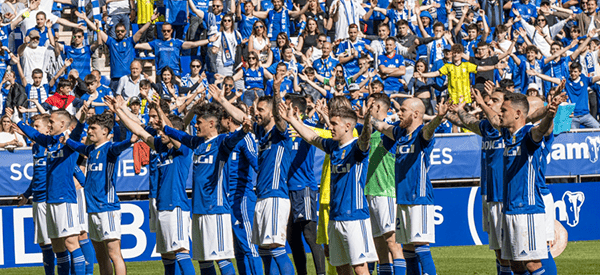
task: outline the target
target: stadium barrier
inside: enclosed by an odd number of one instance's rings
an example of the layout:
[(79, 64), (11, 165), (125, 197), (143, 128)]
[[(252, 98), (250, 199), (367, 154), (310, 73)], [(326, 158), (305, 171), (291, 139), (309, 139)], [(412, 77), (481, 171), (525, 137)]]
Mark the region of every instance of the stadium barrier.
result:
[[(487, 244), (487, 234), (481, 230), (481, 198), (478, 187), (457, 187), (434, 189), (435, 201), (436, 246), (478, 245)], [(600, 201), (592, 198), (600, 197), (599, 182), (554, 184), (549, 187), (554, 196), (556, 216), (567, 230), (570, 241), (581, 240), (600, 240), (600, 221), (597, 217), (596, 209), (600, 209)], [(7, 206), (0, 208), (0, 268), (4, 268), (41, 265), (41, 251), (33, 241), (34, 236), (31, 206), (20, 207)], [(556, 177), (589, 176), (600, 174), (600, 165), (597, 164), (600, 147), (600, 132), (577, 132), (558, 135), (551, 148), (547, 175)], [(438, 137), (431, 158), (430, 178), (437, 181), (475, 178), (479, 177), (481, 140), (477, 135), (451, 134)], [(159, 255), (155, 251), (155, 234), (149, 232), (148, 221), (148, 201), (129, 201), (122, 203), (122, 239), (123, 255), (126, 261), (137, 261), (160, 260)], [(32, 168), (30, 147), (10, 152), (0, 150), (0, 193), (0, 197), (14, 197), (26, 190), (31, 179)], [(129, 149), (123, 153), (119, 162), (117, 188), (118, 192), (147, 192), (147, 168), (143, 167), (139, 176), (134, 173), (132, 154), (133, 150)], [(323, 154), (318, 152), (315, 161), (317, 180), (320, 176)], [(191, 179), (187, 184), (191, 189)]]
[[(433, 246), (480, 245), (487, 244), (487, 234), (481, 229), (481, 198), (478, 187), (459, 187), (457, 188), (436, 188), (434, 192), (436, 202), (435, 209), (436, 242)], [(600, 239), (600, 231), (596, 230), (600, 225), (596, 210), (600, 208), (600, 200), (592, 199), (600, 197), (599, 182), (587, 183), (554, 184), (549, 187), (555, 199), (556, 217), (568, 231), (570, 241), (581, 240), (595, 240)], [(0, 208), (0, 268), (32, 266), (39, 266), (42, 262), (42, 256), (40, 248), (33, 243), (34, 233), (31, 206), (18, 207), (8, 206)], [(139, 261), (160, 260), (160, 255), (156, 253), (156, 245), (155, 234), (149, 231), (148, 216), (148, 201), (131, 201), (121, 203), (122, 211), (122, 243), (123, 255), (126, 261)]]

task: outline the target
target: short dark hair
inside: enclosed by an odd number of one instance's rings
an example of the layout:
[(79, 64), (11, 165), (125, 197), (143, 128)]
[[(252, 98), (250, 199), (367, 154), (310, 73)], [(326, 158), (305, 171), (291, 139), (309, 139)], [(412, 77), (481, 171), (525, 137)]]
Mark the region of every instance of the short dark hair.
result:
[(512, 107), (513, 107), (522, 111), (524, 113), (523, 114), (527, 115), (529, 111), (529, 104), (526, 95), (519, 93), (506, 93), (504, 96), (504, 101), (510, 101)]
[(51, 114), (56, 114), (63, 117), (67, 118), (68, 125), (69, 123), (70, 125), (72, 117), (70, 113), (64, 109), (59, 109), (52, 111)]
[(84, 32), (82, 29), (76, 28), (73, 30), (73, 35), (81, 33), (83, 36)]
[(67, 86), (70, 87), (72, 87), (72, 83), (68, 80), (63, 78), (64, 79), (60, 79), (58, 83), (57, 88), (60, 89)]
[(290, 101), (292, 106), (295, 107), (297, 107), (302, 114), (305, 114), (307, 106), (307, 102), (305, 98), (303, 96), (288, 94), (286, 94), (286, 101), (288, 100)]
[(112, 129), (114, 125), (114, 116), (110, 113), (105, 113), (101, 114), (98, 114), (94, 115), (87, 119), (87, 120), (88, 125), (92, 125), (95, 124), (101, 126), (99, 127), (105, 128), (109, 130), (109, 132), (113, 130)]
[(219, 120), (222, 116), (223, 111), (222, 110), (221, 106), (215, 103), (208, 103), (204, 104), (199, 104), (194, 106), (194, 112), (197, 116), (199, 118), (213, 118), (217, 120)]
[(120, 21), (117, 25), (116, 23), (115, 29), (121, 27), (125, 28), (126, 30), (126, 26), (122, 23)]
[(525, 52), (526, 53), (532, 51), (536, 52), (536, 53), (538, 52), (538, 48), (537, 47), (533, 45), (530, 45), (526, 47)]
[(263, 96), (259, 97), (257, 104), (261, 102), (266, 102), (272, 106), (273, 98), (272, 96)]
[(44, 11), (40, 11), (36, 14), (36, 18), (38, 15), (43, 15), (45, 19), (46, 17), (47, 19), (46, 13)]
[(443, 27), (441, 28), (445, 29), (444, 23), (437, 21), (439, 22), (435, 22), (433, 25), (432, 29), (435, 29), (437, 27)]
[(168, 101), (165, 100), (161, 98), (158, 104), (154, 102), (151, 102), (148, 106), (149, 109), (153, 109), (157, 110), (158, 107), (160, 107), (164, 114), (170, 114), (170, 109)]
[(335, 117), (339, 117), (343, 119), (351, 119), (355, 124), (357, 120), (357, 116), (355, 112), (351, 108), (345, 107), (339, 107), (341, 108), (336, 108), (332, 110), (330, 110), (329, 117), (331, 118)]
[(401, 26), (404, 25), (409, 26), (408, 21), (407, 21), (403, 19), (402, 19), (397, 22), (397, 26)]
[(84, 82), (87, 83), (96, 82), (96, 77), (94, 75), (90, 74), (89, 74), (84, 77)]
[(581, 72), (582, 71), (582, 67), (580, 63), (578, 62), (572, 62), (569, 67), (570, 71), (577, 69)]
[(478, 28), (477, 24), (473, 23), (473, 24), (468, 25), (466, 29), (468, 30), (466, 31), (473, 30), (479, 30), (479, 26)]
[(391, 105), (391, 101), (389, 97), (385, 94), (383, 93), (374, 93), (369, 95), (368, 99), (371, 98), (375, 101), (373, 102), (378, 102), (382, 104), (388, 108), (388, 110)]
[(42, 120), (45, 124), (49, 123), (50, 115), (48, 114), (37, 114), (33, 116), (32, 115), (31, 120), (34, 122), (38, 120)]
[(351, 23), (348, 27), (348, 30), (353, 29), (351, 28), (359, 29), (358, 25), (354, 23), (352, 25)]
[(464, 52), (464, 47), (460, 44), (457, 43), (451, 46), (451, 52), (457, 52), (461, 53)]
[(142, 79), (144, 80), (141, 80), (139, 85), (140, 87), (144, 87), (151, 86), (151, 81), (147, 79)]
[(183, 131), (185, 128), (184, 122), (182, 118), (176, 115), (172, 114), (171, 114), (167, 116), (167, 117), (170, 121), (173, 127), (174, 128), (178, 130)]
[(512, 79), (504, 78), (506, 79), (502, 79), (499, 83), (500, 87), (503, 88), (514, 86), (515, 86), (514, 81)]
[(37, 68), (32, 71), (32, 76), (37, 74), (41, 74), (43, 77), (43, 71), (41, 69)]

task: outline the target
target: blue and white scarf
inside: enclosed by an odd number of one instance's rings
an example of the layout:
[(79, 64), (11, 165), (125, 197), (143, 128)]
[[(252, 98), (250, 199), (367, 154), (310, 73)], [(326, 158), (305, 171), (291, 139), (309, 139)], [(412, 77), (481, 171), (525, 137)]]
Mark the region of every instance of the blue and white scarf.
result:
[[(287, 18), (289, 17), (288, 10), (284, 8), (282, 8), (281, 14), (281, 18), (280, 22), (281, 26), (281, 30), (280, 32), (288, 33), (288, 25), (287, 23), (289, 19)], [(274, 17), (277, 12), (275, 10), (271, 10), (270, 12), (269, 10), (269, 22), (268, 37), (273, 38), (274, 24), (277, 23), (273, 21)]]

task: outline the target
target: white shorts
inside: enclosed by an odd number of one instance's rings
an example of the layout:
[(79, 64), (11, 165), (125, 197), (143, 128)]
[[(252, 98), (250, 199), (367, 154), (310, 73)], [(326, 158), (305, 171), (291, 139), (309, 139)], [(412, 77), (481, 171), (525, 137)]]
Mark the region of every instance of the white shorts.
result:
[(540, 213), (536, 214), (530, 214), (504, 215), (503, 232), (502, 259), (516, 261), (523, 261), (545, 259), (547, 258), (547, 253), (545, 219), (545, 214)]
[(77, 200), (78, 210), (80, 214), (78, 220), (78, 222), (80, 226), (82, 232), (89, 232), (87, 213), (87, 206), (85, 197), (84, 188), (80, 188), (82, 189), (76, 190), (77, 194)]
[(332, 266), (353, 265), (357, 265), (369, 262), (377, 262), (378, 258), (371, 232), (370, 218), (362, 220), (346, 221), (338, 221), (330, 220), (328, 226), (330, 258), (330, 262)]
[(502, 248), (502, 235), (503, 213), (502, 214), (503, 206), (503, 202), (488, 202), (487, 208), (489, 209), (488, 214), (488, 219), (489, 229), (488, 233), (489, 243), (489, 248), (492, 250), (498, 250)]
[(54, 204), (46, 203), (46, 222), (49, 239), (61, 238), (81, 234), (81, 229), (80, 225), (78, 222), (79, 217), (78, 206), (76, 203), (66, 203)]
[(94, 241), (99, 242), (107, 240), (121, 239), (121, 213), (120, 209), (115, 211), (111, 211), (96, 213), (88, 213), (89, 225), (89, 238)]
[(555, 211), (553, 195), (551, 193), (543, 196), (543, 200), (545, 205), (545, 215), (546, 233), (547, 241), (554, 241), (555, 237), (555, 225), (556, 213)]
[(435, 243), (434, 207), (434, 205), (397, 205), (397, 212), (396, 243), (407, 244), (418, 242)]
[(386, 233), (395, 231), (396, 213), (396, 200), (394, 197), (374, 196), (368, 195), (367, 199), (369, 206), (370, 215), (372, 231), (373, 237), (380, 237)]
[(206, 215), (192, 214), (192, 221), (193, 259), (200, 261), (210, 261), (228, 259), (235, 258), (233, 242), (233, 234), (230, 214), (220, 214)]
[(172, 210), (158, 211), (158, 220), (156, 230), (157, 252), (162, 254), (171, 252), (184, 248), (182, 249), (190, 250), (189, 245), (190, 213), (189, 211), (183, 211), (178, 206)]
[(290, 199), (274, 197), (268, 197), (270, 198), (258, 199), (257, 201), (254, 214), (254, 220), (252, 230), (252, 243), (262, 246), (273, 244), (285, 245), (286, 241), (287, 225), (290, 212)]
[(35, 231), (34, 242), (36, 244), (43, 244), (47, 245), (52, 243), (48, 235), (46, 220), (46, 202), (32, 202), (32, 207), (34, 226), (34, 233)]
[(488, 232), (489, 234), (489, 227), (490, 227), (488, 215), (489, 215), (489, 211), (490, 211), (488, 206), (487, 197), (486, 195), (481, 195), (482, 205), (482, 228), (484, 232)]
[(156, 198), (149, 198), (149, 224), (150, 232), (156, 233), (157, 224), (157, 220), (158, 212), (156, 205)]

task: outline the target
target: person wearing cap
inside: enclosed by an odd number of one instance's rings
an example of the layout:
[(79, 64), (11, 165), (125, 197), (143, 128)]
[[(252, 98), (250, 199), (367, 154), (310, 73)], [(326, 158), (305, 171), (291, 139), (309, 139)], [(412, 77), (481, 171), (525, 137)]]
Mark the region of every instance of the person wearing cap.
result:
[[(20, 46), (17, 51), (23, 65), (23, 70), (25, 78), (27, 81), (27, 83), (33, 83), (32, 73), (34, 69), (41, 69), (43, 73), (42, 79), (42, 83), (44, 84), (48, 83), (47, 75), (45, 70), (48, 65), (49, 64), (45, 64), (46, 55), (51, 54), (53, 52), (48, 52), (48, 48), (45, 46), (40, 46), (39, 42), (40, 40), (40, 35), (39, 31), (35, 30), (31, 30), (28, 35), (25, 39), (25, 43)], [(54, 38), (49, 32), (49, 39), (51, 44), (54, 44)]]
[(132, 65), (136, 55), (134, 46), (139, 41), (142, 36), (159, 16), (157, 13), (153, 14), (149, 21), (145, 24), (131, 37), (127, 37), (129, 32), (124, 24), (117, 24), (114, 28), (115, 35), (110, 36), (95, 24), (90, 21), (86, 15), (75, 11), (76, 16), (86, 21), (87, 24), (92, 30), (97, 32), (100, 40), (108, 46), (110, 59), (110, 89), (114, 91), (118, 90), (120, 79), (124, 76), (131, 74), (130, 67)]

